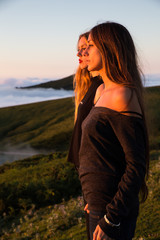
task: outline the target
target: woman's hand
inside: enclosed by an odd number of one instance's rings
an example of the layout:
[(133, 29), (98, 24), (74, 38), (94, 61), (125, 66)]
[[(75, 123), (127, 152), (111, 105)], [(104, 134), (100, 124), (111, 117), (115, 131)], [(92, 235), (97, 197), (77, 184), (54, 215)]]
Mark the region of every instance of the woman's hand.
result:
[(98, 224), (93, 234), (93, 240), (107, 240), (108, 238), (108, 237), (102, 230)]
[(88, 208), (88, 204), (86, 204), (84, 210), (85, 211), (89, 214), (90, 212)]

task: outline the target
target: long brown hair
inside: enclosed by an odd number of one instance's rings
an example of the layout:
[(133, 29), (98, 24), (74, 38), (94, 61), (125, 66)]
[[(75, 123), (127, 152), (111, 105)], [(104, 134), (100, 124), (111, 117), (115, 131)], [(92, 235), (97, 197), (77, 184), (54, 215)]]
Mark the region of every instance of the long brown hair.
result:
[(94, 42), (97, 47), (100, 51), (102, 55), (102, 61), (105, 68), (107, 77), (112, 81), (124, 86), (126, 86), (132, 89), (132, 91), (135, 90), (143, 115), (144, 123), (146, 130), (146, 178), (142, 184), (141, 189), (141, 196), (142, 202), (146, 200), (148, 193), (146, 182), (147, 177), (148, 179), (149, 163), (149, 146), (147, 128), (144, 108), (143, 97), (143, 91), (144, 89), (142, 83), (142, 79), (141, 75), (142, 73), (138, 65), (138, 59), (134, 43), (132, 38), (130, 34), (126, 28), (120, 24), (113, 22), (106, 22), (101, 24), (100, 24), (91, 29), (91, 35)]
[[(75, 122), (77, 117), (77, 112), (79, 104), (87, 92), (91, 84), (91, 80), (89, 70), (88, 72), (87, 68), (83, 69), (82, 70), (79, 66), (74, 77), (73, 82), (73, 87), (75, 95)], [(89, 32), (87, 32), (80, 35), (78, 41), (83, 37), (85, 37), (87, 41), (89, 34)]]

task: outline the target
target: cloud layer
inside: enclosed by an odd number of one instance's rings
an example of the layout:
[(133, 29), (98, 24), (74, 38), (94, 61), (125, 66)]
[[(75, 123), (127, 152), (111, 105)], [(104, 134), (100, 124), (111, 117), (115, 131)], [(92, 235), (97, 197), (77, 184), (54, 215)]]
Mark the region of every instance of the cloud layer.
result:
[[(74, 95), (73, 91), (69, 91), (61, 89), (62, 90), (48, 89), (37, 89), (17, 89), (14, 87), (20, 87), (29, 86), (50, 81), (51, 79), (30, 78), (24, 79), (20, 80), (22, 79), (9, 78), (11, 79), (1, 80), (0, 81), (0, 107), (5, 107), (18, 105), (36, 102), (44, 101), (53, 99), (57, 99), (61, 98), (70, 97)], [(160, 86), (160, 75), (147, 75), (145, 76), (144, 85), (145, 87), (150, 86)]]
[(19, 86), (22, 87), (34, 85), (50, 81), (54, 80), (52, 79), (45, 78), (31, 77), (27, 77), (29, 78), (22, 79), (12, 78), (0, 79), (0, 87), (2, 86), (19, 87)]
[(10, 79), (8, 79), (4, 81), (0, 80), (0, 108), (5, 107), (18, 105), (30, 103), (43, 101), (68, 97), (73, 96), (73, 91), (68, 91), (63, 89), (59, 90), (51, 89), (44, 89), (40, 88), (34, 89), (16, 89), (15, 86), (29, 86), (45, 82), (44, 79), (34, 79), (30, 78), (26, 80)]
[(156, 86), (160, 86), (160, 75), (155, 75), (157, 74), (153, 75), (147, 75), (145, 76), (144, 85), (145, 87)]

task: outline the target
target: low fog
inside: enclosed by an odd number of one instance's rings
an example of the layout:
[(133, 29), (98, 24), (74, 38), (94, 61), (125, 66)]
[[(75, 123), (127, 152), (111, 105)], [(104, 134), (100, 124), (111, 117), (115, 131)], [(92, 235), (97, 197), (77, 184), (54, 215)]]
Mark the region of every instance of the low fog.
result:
[(3, 151), (1, 148), (0, 153), (0, 165), (3, 165), (5, 163), (10, 163), (14, 161), (24, 159), (30, 157), (34, 155), (43, 154), (48, 154), (53, 151), (48, 151), (50, 152), (43, 150), (36, 150), (30, 147), (31, 146), (26, 146), (23, 148), (21, 148), (17, 146), (14, 147), (9, 145), (8, 146), (7, 145)]
[[(0, 79), (0, 108), (3, 107), (13, 106), (18, 105), (30, 103), (39, 102), (48, 100), (57, 99), (68, 97), (70, 97), (74, 95), (73, 91), (70, 91), (62, 89), (61, 90), (49, 89), (40, 88), (34, 89), (18, 89), (14, 88), (17, 87), (21, 86), (22, 87), (29, 86), (49, 81), (50, 79), (29, 78), (23, 80), (11, 78), (4, 80)], [(145, 87), (152, 86), (160, 86), (160, 75), (145, 75), (145, 80), (144, 78), (143, 84)]]
[(64, 98), (73, 96), (73, 91), (70, 91), (62, 89), (58, 90), (52, 89), (45, 89), (41, 88), (33, 89), (17, 89), (13, 87), (7, 86), (0, 86), (0, 107), (5, 107), (18, 105), (30, 103), (39, 102), (48, 100)]
[(152, 75), (145, 75), (144, 82), (143, 80), (143, 84), (145, 87), (156, 86), (160, 86), (160, 75), (159, 74), (156, 74)]

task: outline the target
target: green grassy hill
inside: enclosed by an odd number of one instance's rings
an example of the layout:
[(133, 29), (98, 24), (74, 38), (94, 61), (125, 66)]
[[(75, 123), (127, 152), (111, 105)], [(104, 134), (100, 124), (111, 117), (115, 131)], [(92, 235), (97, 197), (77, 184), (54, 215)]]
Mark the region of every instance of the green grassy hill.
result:
[[(74, 106), (72, 97), (64, 99), (55, 100), (0, 109), (0, 150), (6, 149), (9, 146), (23, 148), (28, 145), (36, 149), (46, 149), (52, 153), (45, 155), (37, 155), (20, 161), (16, 161), (11, 164), (5, 164), (0, 167), (0, 239), (3, 240), (30, 240), (38, 239), (41, 240), (49, 239), (60, 240), (81, 240), (86, 238), (82, 198), (79, 196), (81, 191), (78, 177), (72, 165), (66, 162), (66, 159), (73, 126), (73, 122)], [(149, 196), (146, 202), (140, 206), (140, 213), (137, 224), (135, 240), (145, 239), (146, 240), (160, 240), (160, 211), (159, 207), (160, 203), (160, 121), (160, 87), (146, 88), (145, 97), (145, 103), (149, 129), (150, 145), (151, 152), (150, 177), (148, 182), (149, 188)]]
[(62, 88), (66, 90), (73, 90), (73, 79), (74, 75), (70, 75), (70, 76), (57, 80), (53, 81), (48, 81), (48, 82), (35, 85), (26, 87), (20, 87), (17, 89), (24, 89), (39, 88), (49, 88), (60, 89)]
[[(59, 150), (66, 150), (68, 149), (72, 131), (74, 119), (73, 120), (74, 110), (74, 102), (72, 98), (67, 98), (63, 99), (57, 100), (52, 100), (48, 101), (17, 106), (12, 107), (0, 108), (0, 150), (7, 148), (8, 144), (10, 146), (18, 145), (20, 147), (29, 146), (36, 149)], [(160, 149), (160, 87), (152, 87), (146, 88), (145, 97), (145, 103), (148, 122), (149, 129), (150, 145), (151, 150), (156, 150)]]
[(67, 150), (68, 148), (73, 128), (74, 103), (72, 98), (64, 98), (66, 99), (54, 100), (24, 105), (11, 107), (1, 108), (0, 111), (0, 150), (4, 149), (8, 149), (8, 146), (12, 147), (19, 146), (19, 148), (23, 148), (29, 146), (36, 149), (42, 149), (55, 151), (56, 150)]
[[(0, 239), (7, 240), (44, 240), (48, 239), (61, 240), (79, 240), (86, 239), (85, 221), (83, 207), (83, 201), (80, 195), (80, 186), (78, 177), (72, 165), (66, 162), (66, 154), (58, 153), (45, 156), (41, 155), (26, 159), (22, 161), (18, 161), (11, 164), (4, 165), (0, 167)], [(152, 159), (150, 170), (150, 175), (148, 183), (149, 189), (149, 196), (146, 202), (140, 205), (140, 214), (138, 218), (135, 237), (134, 240), (160, 240), (160, 210), (159, 206), (160, 202), (160, 183), (160, 152), (158, 152), (159, 159), (155, 160)]]
[(150, 145), (151, 150), (160, 150), (160, 86), (156, 86), (158, 87), (150, 87), (146, 88), (145, 97), (145, 103), (147, 116), (148, 124), (149, 131)]

